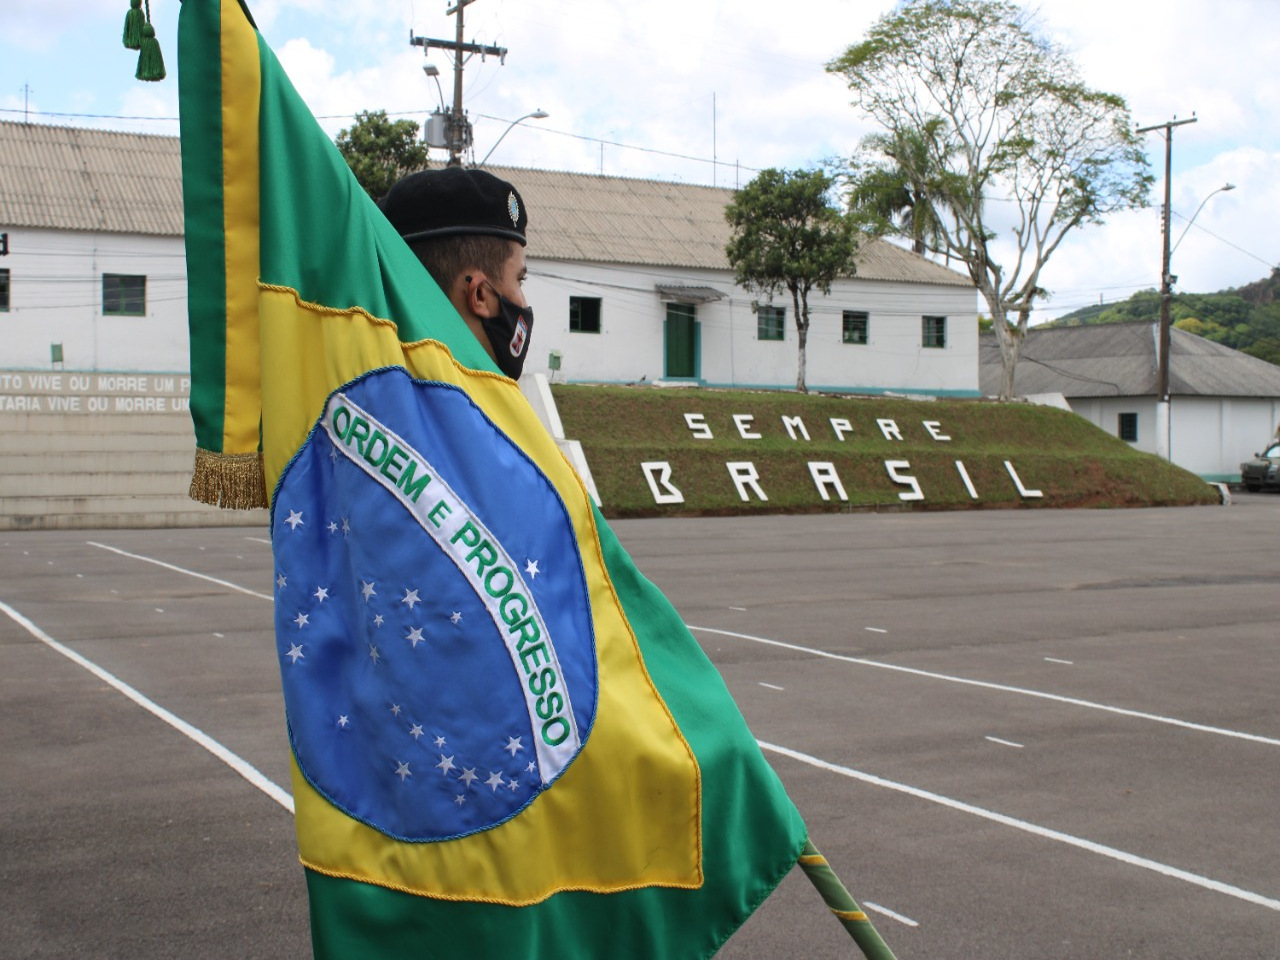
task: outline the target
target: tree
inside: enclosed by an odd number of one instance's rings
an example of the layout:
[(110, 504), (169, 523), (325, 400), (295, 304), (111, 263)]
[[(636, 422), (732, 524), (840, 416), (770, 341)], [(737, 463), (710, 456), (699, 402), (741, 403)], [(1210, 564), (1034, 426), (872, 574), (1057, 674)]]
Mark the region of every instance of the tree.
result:
[(351, 128), (340, 131), (335, 142), (361, 186), (375, 201), (383, 197), (394, 183), (404, 175), (426, 168), (428, 163), (427, 149), (418, 139), (419, 124), (410, 120), (389, 121), (385, 111), (360, 111)]
[[(1205, 294), (1179, 293), (1174, 295), (1170, 311), (1174, 327), (1280, 365), (1280, 304), (1276, 299), (1276, 289), (1280, 284), (1280, 270), (1275, 270), (1270, 277), (1242, 287)], [(1136, 321), (1157, 322), (1160, 308), (1160, 293), (1153, 288), (1136, 292), (1127, 299), (1107, 306), (1095, 305), (1077, 310), (1049, 322), (1044, 326), (1074, 326)]]
[(892, 135), (874, 134), (866, 138), (867, 153), (885, 161), (856, 166), (849, 176), (851, 187), (849, 198), (850, 206), (866, 215), (875, 230), (881, 233), (896, 233), (910, 240), (914, 252), (923, 255), (929, 248), (938, 246), (941, 239), (941, 222), (934, 196), (939, 192), (926, 138), (911, 130), (902, 130)]
[(1280, 338), (1270, 337), (1259, 340), (1243, 350), (1243, 352), (1276, 365), (1280, 365)]
[(832, 206), (830, 198), (836, 180), (821, 170), (782, 171), (767, 168), (739, 191), (726, 209), (726, 218), (734, 232), (725, 250), (739, 285), (771, 297), (785, 288), (791, 295), (798, 338), (797, 390), (807, 392), (805, 377), (807, 335), (810, 321), (808, 295), (815, 288), (828, 295), (832, 282), (839, 276), (852, 276), (856, 268), (854, 260), (860, 236), (859, 222)]
[[(1108, 212), (1145, 204), (1151, 180), (1123, 98), (1084, 87), (1066, 53), (1035, 33), (1025, 12), (1005, 0), (915, 0), (880, 18), (864, 40), (827, 65), (827, 70), (845, 76), (860, 108), (885, 130), (863, 142), (864, 161), (925, 190), (938, 222), (937, 233), (924, 239), (929, 250), (961, 261), (986, 302), (1001, 349), (1003, 370), (1000, 397), (1012, 399), (1017, 358), (1034, 303), (1048, 294), (1039, 284), (1042, 269), (1068, 232), (1085, 223), (1101, 223)], [(918, 137), (926, 149), (894, 149)]]
[(1217, 342), (1221, 342), (1228, 330), (1212, 320), (1205, 321), (1195, 317), (1186, 317), (1175, 322), (1172, 326), (1197, 336)]

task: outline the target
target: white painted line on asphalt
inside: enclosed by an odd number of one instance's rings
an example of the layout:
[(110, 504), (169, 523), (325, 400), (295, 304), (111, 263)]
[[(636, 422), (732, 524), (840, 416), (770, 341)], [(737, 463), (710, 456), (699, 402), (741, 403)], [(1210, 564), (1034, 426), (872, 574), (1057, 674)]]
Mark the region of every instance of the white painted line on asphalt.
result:
[(1072, 661), (1063, 659), (1059, 659), (1051, 657), (1044, 657), (1044, 660), (1048, 662), (1066, 665), (1072, 665), (1075, 663)]
[(1020, 749), (1024, 748), (1023, 744), (1005, 740), (991, 736), (985, 736), (984, 739), (994, 743)]
[(686, 624), (690, 630), (737, 638), (844, 662), (894, 671), (916, 676), (1022, 695), (1159, 723), (1202, 732), (1274, 746), (1280, 746), (1280, 739), (1200, 724), (1105, 704), (1034, 690), (944, 674), (873, 660), (832, 653), (817, 649), (741, 633)]
[(864, 909), (868, 909), (883, 915), (910, 927), (919, 927), (918, 922), (880, 905), (870, 901), (862, 901), (861, 904)]
[(271, 540), (258, 537), (247, 536), (245, 539), (250, 541), (264, 544), (271, 545)]
[(272, 596), (253, 591), (236, 584), (174, 565), (152, 558), (136, 554), (104, 544), (92, 541), (87, 541), (88, 545), (112, 552), (127, 557), (156, 565), (169, 570), (211, 582), (254, 597), (268, 601), (273, 601)]
[(865, 631), (885, 634), (889, 633), (887, 629), (872, 627), (864, 627)]
[(743, 607), (734, 606), (730, 606), (729, 609), (741, 612), (747, 612), (747, 608)]
[(756, 740), (761, 749), (779, 754), (820, 769), (876, 786), (883, 787), (1047, 839), (1053, 840), (1133, 866), (1233, 897), (1280, 913), (1280, 901), (1184, 870), (1111, 847), (1034, 824), (914, 787), (841, 766), (801, 752)]
[(759, 682), (759, 685), (766, 688), (778, 691), (782, 691), (786, 688), (776, 685), (764, 682)]
[(192, 740), (229, 766), (242, 777), (292, 814), (294, 810), (293, 800), (290, 794), (270, 780), (253, 766), (201, 731), (154, 702), (134, 688), (73, 650), (51, 637), (33, 622), (1, 600), (0, 610), (25, 629), (35, 638), (90, 672), (135, 703)]

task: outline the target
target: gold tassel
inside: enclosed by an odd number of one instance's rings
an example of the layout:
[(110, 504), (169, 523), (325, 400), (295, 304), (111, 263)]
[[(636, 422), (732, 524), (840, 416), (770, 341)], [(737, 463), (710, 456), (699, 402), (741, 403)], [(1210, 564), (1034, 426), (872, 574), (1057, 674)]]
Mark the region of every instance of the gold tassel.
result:
[(222, 454), (197, 448), (189, 495), (191, 499), (227, 509), (254, 509), (268, 506), (261, 453), (239, 454)]

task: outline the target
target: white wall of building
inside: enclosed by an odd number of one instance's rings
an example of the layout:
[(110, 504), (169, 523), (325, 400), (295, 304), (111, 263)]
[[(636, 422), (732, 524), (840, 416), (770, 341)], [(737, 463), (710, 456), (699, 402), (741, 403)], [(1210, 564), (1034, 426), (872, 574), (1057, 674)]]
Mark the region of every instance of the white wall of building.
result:
[[(708, 286), (726, 295), (724, 299), (696, 305), (699, 339), (698, 381), (711, 386), (794, 388), (797, 370), (797, 337), (790, 295), (775, 297), (774, 304), (787, 310), (783, 341), (759, 340), (754, 303), (758, 298), (734, 286), (730, 272), (617, 266), (531, 259), (525, 291), (536, 317), (528, 370), (552, 375), (548, 360), (552, 350), (561, 353), (561, 368), (552, 378), (561, 381), (626, 382), (667, 379), (664, 337), (666, 306), (655, 286)], [(976, 294), (971, 288), (870, 281), (855, 278), (834, 283), (830, 296), (811, 294), (806, 376), (810, 389), (911, 392), (966, 396), (978, 396), (978, 344)], [(600, 333), (569, 331), (569, 301), (574, 295), (602, 299)], [(867, 345), (843, 343), (843, 313), (846, 309), (870, 314)], [(947, 341), (944, 349), (921, 346), (922, 315), (947, 317)]]
[[(10, 271), (10, 310), (0, 313), (0, 370), (50, 370), (52, 344), (62, 344), (65, 370), (180, 373), (188, 371), (187, 292), (184, 243), (182, 237), (159, 237), (9, 227), (9, 255), (0, 259), (0, 268)], [(102, 312), (102, 274), (146, 275), (145, 316), (104, 316)]]
[[(0, 315), (0, 370), (50, 370), (52, 344), (62, 344), (64, 370), (186, 374), (189, 368), (184, 245), (181, 238), (29, 229), (10, 230), (10, 253), (0, 264), (10, 271), (10, 309)], [(759, 340), (754, 296), (734, 286), (730, 272), (531, 260), (525, 290), (537, 317), (527, 370), (563, 381), (624, 382), (668, 379), (664, 338), (667, 305), (655, 290), (656, 285), (706, 286), (726, 294), (723, 299), (697, 305), (698, 382), (714, 386), (792, 388), (797, 378), (797, 338), (790, 296), (776, 297), (773, 304), (787, 310), (783, 341)], [(882, 391), (969, 396), (978, 394), (976, 296), (972, 289), (853, 279), (837, 281), (829, 297), (813, 294), (805, 376), (810, 388), (838, 391)], [(146, 276), (146, 316), (103, 316), (103, 273)], [(600, 333), (569, 331), (570, 296), (597, 297), (602, 301)], [(842, 314), (845, 309), (869, 313), (868, 344), (843, 343)], [(947, 317), (947, 343), (942, 349), (921, 346), (922, 315)], [(550, 352), (561, 353), (561, 370), (550, 370)]]
[(1151, 454), (1156, 454), (1155, 397), (1107, 397), (1103, 398), (1070, 398), (1069, 402), (1072, 410), (1112, 436), (1119, 436), (1119, 417), (1121, 413), (1136, 413), (1138, 418), (1137, 429), (1137, 441), (1129, 443), (1134, 449)]
[(1269, 439), (1275, 435), (1280, 416), (1280, 400), (1261, 398), (1193, 398), (1173, 397), (1171, 404), (1171, 456), (1174, 462), (1208, 479), (1239, 481), (1239, 463), (1265, 447)]
[[(1172, 462), (1208, 480), (1238, 482), (1240, 462), (1262, 449), (1275, 433), (1280, 422), (1280, 400), (1263, 398), (1175, 397), (1170, 406), (1170, 455)], [(1073, 410), (1110, 434), (1119, 436), (1119, 414), (1135, 412), (1138, 416), (1138, 440), (1131, 444), (1135, 449), (1154, 454), (1156, 450), (1155, 397), (1128, 398), (1075, 398), (1070, 401)]]

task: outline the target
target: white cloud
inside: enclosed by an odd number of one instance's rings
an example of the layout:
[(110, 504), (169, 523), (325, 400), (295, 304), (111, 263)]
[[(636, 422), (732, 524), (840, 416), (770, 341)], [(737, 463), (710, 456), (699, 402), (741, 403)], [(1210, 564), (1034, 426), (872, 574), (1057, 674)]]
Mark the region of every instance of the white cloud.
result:
[(129, 7), (128, 0), (43, 0), (39, 3), (10, 0), (0, 5), (0, 34), (3, 38), (3, 44), (32, 53), (45, 53), (58, 50), (68, 34), (78, 25), (88, 21), (99, 21), (106, 30), (112, 22), (116, 21), (113, 38), (118, 45), (123, 32), (124, 20)]
[[(598, 0), (480, 0), (465, 7), (466, 40), (509, 47), (506, 63), (472, 57), (465, 70), (466, 107), (474, 119), (477, 156), (483, 156), (513, 120), (539, 107), (552, 114), (544, 121), (526, 121), (504, 138), (492, 162), (710, 183), (712, 149), (720, 161), (713, 178), (721, 185), (752, 176), (752, 168), (806, 166), (832, 155), (848, 155), (869, 128), (853, 108), (842, 79), (824, 73), (823, 64), (861, 38), (874, 19), (894, 6), (894, 0), (814, 0), (783, 7), (723, 0), (651, 0), (643, 4), (602, 3)], [(1127, 97), (1136, 120), (1148, 125), (1197, 111), (1198, 122), (1175, 133), (1174, 210), (1189, 217), (1205, 194), (1230, 179), (1239, 189), (1211, 200), (1197, 223), (1223, 239), (1195, 229), (1186, 238), (1174, 262), (1183, 289), (1212, 289), (1265, 275), (1265, 262), (1278, 259), (1267, 214), (1276, 209), (1280, 167), (1280, 74), (1280, 4), (1272, 0), (1024, 0), (1051, 34), (1070, 48), (1086, 83)], [(256, 21), (313, 112), (332, 136), (362, 109), (384, 109), (421, 122), (438, 101), (437, 88), (422, 74), (423, 51), (408, 44), (409, 33), (452, 40), (455, 22), (438, 0), (248, 0)], [(0, 3), (0, 107), (19, 111), (27, 83), (33, 106), (44, 111), (135, 116), (176, 115), (178, 4), (152, 3), (171, 79), (158, 86), (133, 81), (133, 55), (118, 46), (127, 0), (48, 0)], [(1053, 312), (1159, 282), (1159, 217), (1155, 209), (1112, 217), (1105, 226), (1083, 228), (1055, 254), (1044, 283), (1056, 292)], [(446, 101), (452, 100), (452, 66), (440, 51), (433, 51)], [(1163, 142), (1153, 134), (1146, 142), (1158, 176), (1163, 172)], [(142, 122), (96, 120), (87, 116), (65, 122), (141, 129)], [(702, 157), (690, 162), (663, 153)], [(173, 132), (173, 123), (149, 126)]]

